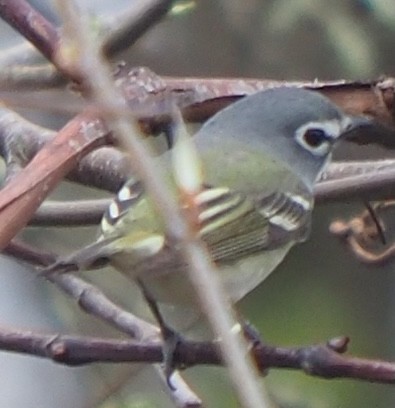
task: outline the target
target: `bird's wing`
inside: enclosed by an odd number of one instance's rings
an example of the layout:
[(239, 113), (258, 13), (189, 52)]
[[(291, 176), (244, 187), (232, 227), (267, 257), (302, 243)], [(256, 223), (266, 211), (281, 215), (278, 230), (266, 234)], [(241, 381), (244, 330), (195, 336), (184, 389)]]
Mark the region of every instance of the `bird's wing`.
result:
[(311, 210), (313, 205), (312, 199), (307, 195), (295, 195), (282, 192), (256, 197), (246, 197), (242, 194), (223, 188), (213, 188), (201, 193), (200, 206), (201, 236), (210, 249), (214, 260), (220, 263), (228, 263), (241, 258), (264, 250), (275, 249), (291, 241), (295, 242), (303, 240), (309, 231)]
[[(204, 190), (194, 198), (197, 206), (200, 226), (200, 236), (207, 245), (213, 259), (219, 267), (220, 276), (226, 290), (233, 301), (239, 300), (264, 280), (282, 260), (292, 245), (304, 238), (309, 229), (311, 208), (301, 197), (283, 193), (260, 195), (255, 197), (227, 188), (206, 186)], [(178, 304), (198, 310), (196, 298), (186, 288), (190, 283), (185, 271), (186, 265), (185, 260), (175, 248), (170, 245), (164, 245), (163, 249), (151, 257), (144, 259), (137, 267), (137, 273), (144, 282), (158, 302), (171, 305)]]
[(148, 201), (140, 182), (130, 179), (119, 192), (105, 212), (102, 219), (101, 226), (102, 233), (97, 241), (59, 260), (53, 264), (42, 270), (42, 274), (61, 273), (83, 270), (100, 268), (106, 265), (116, 257), (123, 253), (131, 266), (142, 258), (153, 254), (160, 250), (164, 241), (164, 236), (158, 229), (158, 223)]
[[(220, 263), (227, 263), (263, 250), (273, 249), (290, 241), (301, 241), (308, 231), (310, 224), (310, 215), (313, 204), (309, 194), (301, 192), (297, 194), (291, 194), (286, 192), (264, 193), (254, 196), (225, 187), (210, 186), (206, 185), (194, 200), (198, 208), (198, 222), (200, 229), (200, 235), (211, 251), (214, 260)], [(164, 231), (158, 226), (159, 218), (152, 215), (155, 211), (144, 193), (143, 186), (138, 181), (130, 180), (120, 191), (117, 196), (107, 210), (102, 221), (102, 229), (105, 237), (111, 237), (114, 233), (119, 239), (118, 247), (127, 250), (127, 246), (133, 247), (144, 240), (146, 247), (152, 244), (152, 249), (149, 255), (153, 255), (160, 251), (159, 241), (166, 240)], [(167, 251), (165, 256), (168, 261), (172, 258)]]
[(124, 233), (127, 233), (131, 228), (130, 224), (134, 222), (136, 218), (128, 211), (134, 207), (144, 199), (144, 189), (141, 182), (130, 178), (119, 191), (114, 199), (107, 208), (103, 216), (101, 223), (101, 229), (104, 236), (120, 236)]
[[(302, 240), (309, 230), (312, 201), (301, 195), (293, 195), (279, 192), (254, 198), (228, 188), (207, 186), (195, 198), (198, 208), (201, 239), (208, 245), (214, 261), (225, 264), (258, 252), (279, 247), (285, 243)], [(171, 249), (171, 245), (165, 245), (166, 238), (164, 233), (158, 225), (158, 221), (140, 183), (135, 181), (129, 181), (120, 191), (105, 213), (102, 222), (103, 235), (98, 241), (62, 259), (45, 269), (43, 273), (66, 272), (84, 269), (93, 269), (101, 267), (116, 257), (124, 256), (125, 264), (131, 267), (139, 262), (144, 264), (145, 259), (155, 255), (156, 261), (166, 270), (181, 262), (177, 253)]]

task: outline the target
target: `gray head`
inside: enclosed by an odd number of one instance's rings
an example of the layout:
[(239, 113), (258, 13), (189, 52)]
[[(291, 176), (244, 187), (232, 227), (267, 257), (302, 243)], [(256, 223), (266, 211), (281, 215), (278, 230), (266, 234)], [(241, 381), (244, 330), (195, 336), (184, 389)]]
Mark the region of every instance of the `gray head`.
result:
[(224, 138), (236, 138), (251, 148), (256, 149), (261, 149), (275, 159), (287, 166), (311, 189), (330, 157), (334, 145), (342, 134), (349, 131), (353, 125), (354, 118), (347, 116), (325, 97), (318, 93), (298, 88), (281, 87), (262, 91), (244, 98), (221, 111), (211, 118), (202, 128), (198, 135), (210, 144), (223, 143)]

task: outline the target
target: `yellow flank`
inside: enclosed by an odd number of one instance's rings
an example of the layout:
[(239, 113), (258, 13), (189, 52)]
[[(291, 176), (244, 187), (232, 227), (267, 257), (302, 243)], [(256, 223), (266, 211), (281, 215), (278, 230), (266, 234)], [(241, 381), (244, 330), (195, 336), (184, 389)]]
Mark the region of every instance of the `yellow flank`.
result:
[(151, 256), (157, 253), (163, 246), (165, 240), (163, 235), (153, 234), (149, 232), (141, 231), (136, 231), (129, 234), (124, 237), (118, 239), (115, 244), (119, 249), (127, 252), (130, 254), (135, 254), (136, 258), (145, 257)]

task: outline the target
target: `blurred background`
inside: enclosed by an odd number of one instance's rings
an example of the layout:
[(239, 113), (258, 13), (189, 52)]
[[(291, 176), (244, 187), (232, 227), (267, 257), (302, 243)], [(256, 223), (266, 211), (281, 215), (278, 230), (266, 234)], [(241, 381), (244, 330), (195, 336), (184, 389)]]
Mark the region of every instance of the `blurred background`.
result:
[[(158, 74), (182, 76), (228, 77), (232, 76), (290, 80), (373, 79), (394, 72), (395, 9), (391, 0), (249, 0), (183, 1), (185, 12), (168, 18), (156, 26), (129, 51), (118, 57), (135, 66), (146, 65)], [(313, 344), (340, 335), (351, 336), (350, 354), (366, 357), (395, 360), (395, 276), (392, 264), (379, 267), (368, 267), (356, 261), (340, 242), (328, 233), (328, 225), (334, 219), (348, 216), (363, 209), (363, 203), (346, 203), (321, 206), (315, 210), (312, 235), (308, 242), (293, 249), (282, 265), (258, 288), (239, 305), (239, 309), (260, 331), (264, 340), (270, 344), (287, 346)], [(114, 366), (98, 365), (80, 368), (67, 368), (34, 358), (3, 353), (0, 357), (0, 406), (15, 407), (172, 407), (151, 369), (124, 365)], [(30, 274), (25, 266), (19, 265), (7, 258), (2, 258), (0, 294), (0, 325), (53, 332), (98, 335), (120, 335), (82, 312), (54, 288)], [(352, 380), (325, 380), (309, 377), (302, 373), (272, 369), (265, 381), (271, 394), (280, 407), (299, 408), (326, 408), (387, 407), (395, 405), (395, 390), (392, 386), (364, 383)], [(224, 370), (200, 367), (186, 371), (186, 376), (200, 396), (206, 400), (209, 407), (237, 407)], [(30, 229), (23, 235), (37, 245), (67, 253), (78, 246), (93, 240), (96, 235), (96, 228), (64, 229)], [(98, 283), (109, 296), (129, 309), (140, 311), (139, 303), (134, 304), (138, 294), (116, 274), (107, 270), (86, 277)], [(98, 17), (119, 12), (132, 5), (130, 1), (81, 1), (77, 3)], [(100, 196), (98, 192), (66, 184), (53, 195), (65, 199)], [(341, 151), (337, 158), (387, 156), (387, 152), (363, 148), (356, 152), (349, 148)], [(4, 48), (22, 40), (9, 28), (1, 23), (2, 44)], [(34, 111), (29, 116), (55, 127), (65, 117), (54, 118), (52, 114)], [(56, 22), (56, 15), (49, 1), (31, 1)]]

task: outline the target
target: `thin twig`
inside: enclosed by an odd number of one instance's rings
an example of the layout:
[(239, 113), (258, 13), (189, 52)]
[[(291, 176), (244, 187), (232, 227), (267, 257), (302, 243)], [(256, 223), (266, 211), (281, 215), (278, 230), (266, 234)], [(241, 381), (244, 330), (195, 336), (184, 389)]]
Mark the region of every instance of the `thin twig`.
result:
[(31, 43), (27, 41), (6, 48), (2, 48), (0, 54), (0, 69), (9, 68), (16, 65), (30, 65), (39, 64), (43, 62), (43, 57)]
[(394, 182), (395, 178), (395, 169), (392, 168), (382, 172), (378, 171), (348, 177), (327, 181), (318, 184), (315, 188), (314, 194), (318, 203), (326, 201), (341, 201), (353, 199), (356, 200), (370, 200), (389, 199), (395, 197), (395, 186)]
[[(152, 342), (158, 344), (160, 349), (164, 348), (159, 341), (159, 332), (158, 328), (128, 312), (123, 309), (110, 300), (102, 291), (95, 286), (74, 275), (67, 274), (65, 275), (51, 275), (47, 279), (56, 285), (62, 291), (76, 301), (80, 308), (87, 313), (105, 322), (116, 329), (126, 334), (141, 343)], [(3, 252), (12, 256), (40, 267), (46, 266), (52, 264), (56, 258), (50, 253), (38, 249), (28, 244), (14, 239)], [(180, 408), (188, 408), (191, 402), (196, 407), (200, 407), (200, 399), (190, 390), (188, 386), (176, 371), (172, 377), (172, 382), (177, 389), (175, 390), (167, 389), (172, 399)], [(155, 364), (155, 368), (161, 376), (163, 370)]]
[[(94, 95), (94, 99), (109, 112), (114, 112), (112, 117), (108, 118), (118, 138), (131, 156), (134, 168), (144, 182), (146, 188), (163, 217), (168, 234), (178, 242), (189, 268), (189, 274), (192, 282), (195, 286), (198, 296), (216, 335), (224, 340), (221, 343), (223, 355), (228, 367), (233, 384), (241, 403), (246, 407), (252, 408), (269, 406), (268, 398), (263, 393), (256, 377), (254, 367), (249, 357), (246, 357), (246, 349), (240, 334), (232, 331), (235, 321), (221, 286), (215, 272), (207, 250), (193, 232), (193, 228), (181, 213), (176, 201), (166, 189), (161, 176), (156, 170), (150, 160), (150, 156), (144, 146), (136, 136), (136, 128), (121, 115), (117, 114), (119, 108), (124, 109), (125, 101), (121, 94), (114, 88), (111, 76), (95, 45), (86, 29), (80, 13), (76, 13), (75, 8), (70, 8), (71, 2), (59, 4), (67, 17), (65, 21), (65, 29), (69, 31), (70, 40), (79, 45), (80, 54), (78, 59), (79, 67), (89, 83)], [(240, 376), (244, 381), (241, 385)]]
[[(95, 286), (87, 282), (75, 275), (68, 274), (58, 275), (54, 274), (44, 278), (53, 283), (66, 294), (77, 302), (81, 309), (90, 314), (101, 319), (118, 330), (126, 334), (139, 341), (151, 340), (158, 337), (158, 329), (154, 326), (126, 311), (107, 298), (104, 293)], [(18, 240), (13, 240), (3, 252), (19, 258), (40, 267), (47, 266), (56, 261), (56, 259), (52, 254), (38, 249)]]
[(173, 0), (150, 0), (146, 1), (134, 1), (133, 6), (123, 12), (119, 15), (113, 17), (111, 21), (103, 21), (103, 24), (112, 28), (110, 32), (101, 40), (103, 44), (102, 48), (104, 55), (110, 58), (129, 48), (149, 29), (155, 25), (165, 16), (172, 6)]
[[(23, 2), (14, 1), (11, 7), (7, 6), (2, 17), (29, 40), (32, 44), (25, 42), (1, 51), (0, 56), (0, 84), (3, 89), (21, 90), (57, 88), (67, 82), (67, 78), (49, 64), (41, 64), (37, 49), (41, 50), (46, 57), (56, 65), (54, 58), (54, 53), (59, 44), (55, 41), (58, 35), (56, 29), (36, 13), (32, 14), (41, 25), (43, 21), (49, 35), (45, 40), (42, 48), (33, 48), (31, 44), (37, 45), (37, 39), (40, 35), (40, 25), (22, 25), (23, 32), (20, 24), (18, 11), (29, 12), (33, 9), (27, 7)], [(109, 15), (100, 16), (100, 34), (103, 51), (110, 58), (132, 46), (145, 32), (158, 23), (160, 19), (164, 17), (172, 6), (172, 0), (143, 0), (139, 2), (135, 0), (130, 7), (115, 15)], [(56, 37), (53, 36), (56, 31)]]
[[(395, 160), (380, 160), (379, 161), (332, 163), (324, 176), (323, 180), (317, 184), (315, 191), (316, 204), (321, 204), (339, 201), (343, 199), (359, 201), (366, 196), (376, 200), (383, 198), (388, 198), (395, 195), (395, 180)], [(37, 226), (79, 226), (95, 224), (99, 223), (104, 212), (111, 203), (111, 199), (98, 199), (94, 200), (81, 200), (60, 202), (52, 201), (44, 202), (30, 221), (28, 225)], [(113, 156), (113, 149), (109, 152), (99, 148), (96, 154), (104, 153), (99, 161), (90, 163), (92, 153), (84, 159), (80, 166), (84, 164), (84, 171), (74, 173), (73, 180), (81, 182), (81, 174), (86, 184), (104, 188), (108, 190), (107, 184), (112, 191), (116, 193), (125, 178), (123, 171), (117, 176), (109, 174), (109, 170), (102, 175), (100, 170), (103, 170), (101, 163), (108, 163), (107, 157)], [(392, 178), (387, 178), (386, 188), (378, 189), (376, 185), (372, 185), (370, 178), (380, 179), (385, 178), (387, 173), (393, 174)], [(342, 185), (346, 181), (350, 185), (346, 191), (342, 190)], [(93, 177), (97, 179), (98, 183), (92, 183)], [(96, 163), (96, 167), (91, 167), (92, 163)], [(105, 184), (107, 174), (109, 182)], [(360, 183), (355, 187), (355, 180)], [(97, 167), (98, 171), (92, 171)]]
[[(395, 203), (393, 199), (388, 201), (378, 202), (373, 204), (371, 209), (367, 209), (359, 214), (354, 216), (348, 221), (337, 219), (332, 222), (330, 226), (330, 232), (342, 239), (347, 245), (354, 256), (362, 262), (367, 264), (382, 265), (393, 260), (395, 253), (395, 242), (389, 242), (384, 235), (387, 223), (391, 222), (392, 216), (391, 210), (393, 210)], [(387, 211), (390, 213), (385, 217)]]
[(80, 157), (104, 143), (109, 131), (100, 120), (95, 120), (87, 111), (71, 120), (58, 134), (57, 137), (43, 147), (26, 167), (12, 178), (12, 182), (8, 183), (0, 192), (0, 248), (4, 248), (20, 229), (24, 227), (46, 196), (76, 164)]
[(65, 78), (61, 76), (55, 67), (49, 64), (41, 64), (32, 66), (24, 65), (20, 65), (4, 68), (0, 71), (0, 88), (2, 91), (7, 90), (13, 91), (24, 90), (22, 91), (31, 90), (41, 90), (56, 88), (66, 84)]
[(21, 34), (34, 45), (36, 49), (40, 51), (49, 61), (54, 62), (54, 56), (59, 45), (59, 37), (57, 31), (49, 21), (47, 20), (28, 3), (24, 0), (5, 0), (1, 2), (0, 13), (0, 17)]
[(94, 200), (83, 200), (58, 202), (50, 201), (44, 202), (37, 211), (32, 219), (30, 220), (29, 225), (38, 226), (72, 226), (95, 225), (99, 224), (104, 213), (111, 202), (111, 199), (98, 199)]

